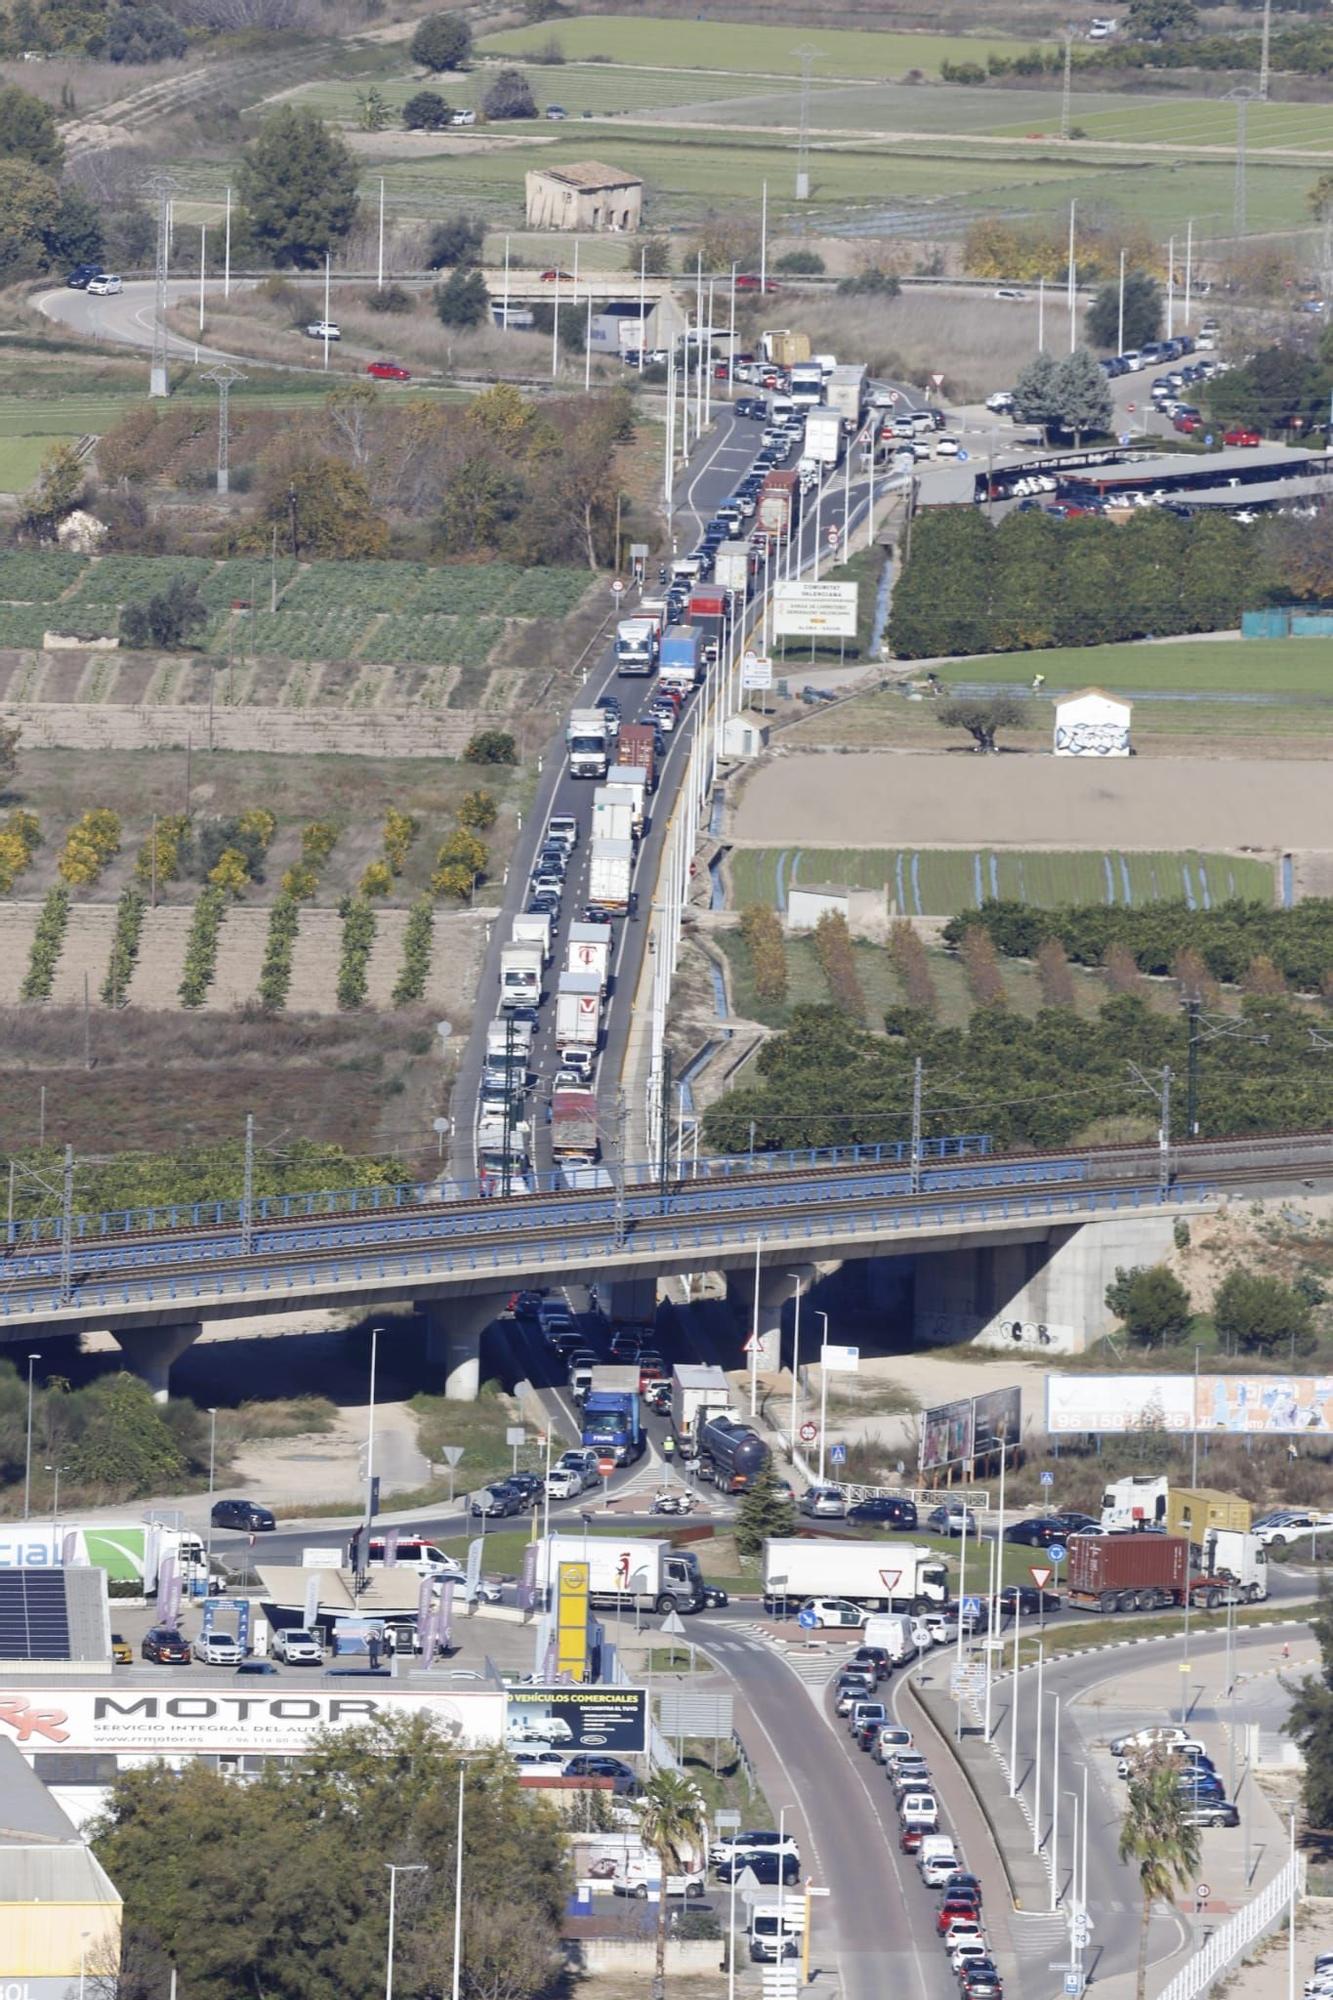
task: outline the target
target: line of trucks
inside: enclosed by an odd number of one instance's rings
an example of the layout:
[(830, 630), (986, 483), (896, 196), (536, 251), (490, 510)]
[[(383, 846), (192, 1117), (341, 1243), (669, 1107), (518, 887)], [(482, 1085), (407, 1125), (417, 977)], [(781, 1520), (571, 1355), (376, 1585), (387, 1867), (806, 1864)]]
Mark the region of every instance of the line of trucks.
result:
[[(673, 1369), (666, 1413), (679, 1458), (693, 1468), (696, 1479), (734, 1494), (748, 1491), (769, 1459), (769, 1449), (761, 1436), (732, 1411), (732, 1388), (722, 1369), (713, 1366), (679, 1364)], [(639, 1459), (645, 1448), (642, 1378), (637, 1365), (592, 1365), (573, 1381), (574, 1394), (582, 1400), (581, 1443), (623, 1465)]]

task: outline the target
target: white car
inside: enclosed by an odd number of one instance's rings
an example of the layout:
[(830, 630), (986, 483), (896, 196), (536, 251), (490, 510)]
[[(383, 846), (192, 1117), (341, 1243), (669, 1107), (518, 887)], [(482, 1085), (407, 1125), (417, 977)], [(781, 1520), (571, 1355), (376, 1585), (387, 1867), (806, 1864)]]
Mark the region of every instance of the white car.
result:
[(1001, 286), (994, 289), (993, 296), (996, 300), (1013, 301), (1025, 301), (1028, 295), (1023, 289), (1010, 286)]
[(983, 1936), (975, 1939), (962, 1939), (949, 1953), (951, 1967), (956, 1975), (968, 1959), (989, 1958), (989, 1948)]
[(470, 127), (476, 125), (477, 115), (475, 108), (457, 109), (451, 114), (450, 123), (454, 126)]
[(1144, 1727), (1136, 1731), (1112, 1739), (1109, 1748), (1112, 1755), (1118, 1757), (1140, 1750), (1151, 1750), (1156, 1747), (1175, 1747), (1190, 1740), (1189, 1731), (1180, 1725), (1157, 1725)]
[(1006, 412), (1014, 407), (1015, 399), (1013, 393), (1009, 391), (995, 391), (985, 401), (985, 408), (996, 413)]
[(935, 442), (935, 456), (940, 457), (957, 456), (961, 448), (959, 439), (953, 435), (946, 432), (937, 435)]
[(101, 273), (89, 280), (86, 290), (90, 295), (101, 296), (120, 295), (123, 291), (122, 279), (116, 274)]
[(275, 1657), (289, 1664), (305, 1664), (322, 1665), (324, 1656), (322, 1645), (317, 1635), (305, 1628), (290, 1628), (279, 1631), (274, 1637), (273, 1652)]
[(531, 1745), (510, 1743), (507, 1747), (517, 1767), (519, 1776), (562, 1776), (565, 1759), (564, 1753), (554, 1749)]
[(1312, 1533), (1333, 1530), (1333, 1515), (1294, 1508), (1272, 1522), (1255, 1526), (1254, 1533), (1266, 1548), (1282, 1549)]
[(238, 1641), (233, 1635), (214, 1630), (200, 1635), (193, 1643), (192, 1649), (195, 1659), (210, 1665), (239, 1665), (243, 1657)]
[(311, 339), (335, 341), (341, 338), (339, 326), (335, 322), (322, 320), (306, 325), (305, 334)]
[(507, 1747), (525, 1744), (550, 1745), (556, 1743), (570, 1744), (574, 1740), (572, 1728), (564, 1718), (547, 1713), (535, 1712), (509, 1724), (507, 1732)]
[(557, 1467), (547, 1475), (545, 1488), (547, 1496), (553, 1499), (568, 1499), (577, 1497), (584, 1491), (584, 1481), (579, 1472), (571, 1467)]
[(802, 1614), (813, 1614), (806, 1622), (811, 1623), (817, 1628), (854, 1629), (865, 1625), (867, 1615), (864, 1610), (846, 1600), (834, 1598), (808, 1600), (801, 1608)]

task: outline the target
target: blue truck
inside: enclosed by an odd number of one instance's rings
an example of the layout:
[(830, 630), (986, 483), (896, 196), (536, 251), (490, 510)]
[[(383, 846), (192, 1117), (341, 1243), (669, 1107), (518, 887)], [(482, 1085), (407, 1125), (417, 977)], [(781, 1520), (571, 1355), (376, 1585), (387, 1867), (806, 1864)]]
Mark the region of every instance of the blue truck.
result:
[(686, 693), (702, 682), (704, 635), (701, 627), (691, 624), (678, 626), (667, 631), (661, 641), (658, 664), (658, 684), (668, 687), (678, 687)]
[(643, 1454), (646, 1441), (642, 1430), (639, 1391), (639, 1371), (637, 1366), (600, 1366), (593, 1369), (589, 1389), (583, 1406), (581, 1443), (622, 1465), (635, 1461)]

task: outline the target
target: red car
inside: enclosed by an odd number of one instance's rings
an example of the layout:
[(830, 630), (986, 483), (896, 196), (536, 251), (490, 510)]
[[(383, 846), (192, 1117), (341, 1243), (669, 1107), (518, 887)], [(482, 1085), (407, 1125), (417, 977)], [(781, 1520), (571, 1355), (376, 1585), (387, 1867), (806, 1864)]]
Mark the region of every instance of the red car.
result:
[(763, 279), (757, 273), (739, 273), (735, 281), (737, 290), (754, 291), (762, 290), (767, 294), (776, 293), (780, 287), (772, 278)]
[(366, 371), (368, 375), (378, 380), (405, 382), (412, 380), (409, 370), (386, 360), (378, 360), (368, 364)]
[(562, 268), (552, 267), (542, 271), (540, 275), (541, 281), (554, 283), (557, 279), (561, 281), (572, 281), (572, 273)]
[(919, 1850), (924, 1834), (924, 1830), (917, 1827), (904, 1828), (900, 1835), (900, 1851), (909, 1855), (915, 1855)]
[(974, 1921), (979, 1921), (979, 1905), (975, 1898), (954, 1895), (946, 1899), (937, 1915), (937, 1932), (942, 1935), (947, 1931), (955, 1917), (968, 1918)]
[(1173, 420), (1173, 426), (1178, 433), (1191, 434), (1202, 428), (1202, 419), (1191, 415), (1178, 415)]
[(1223, 442), (1225, 446), (1240, 447), (1258, 447), (1262, 441), (1260, 434), (1252, 429), (1237, 427), (1224, 433)]

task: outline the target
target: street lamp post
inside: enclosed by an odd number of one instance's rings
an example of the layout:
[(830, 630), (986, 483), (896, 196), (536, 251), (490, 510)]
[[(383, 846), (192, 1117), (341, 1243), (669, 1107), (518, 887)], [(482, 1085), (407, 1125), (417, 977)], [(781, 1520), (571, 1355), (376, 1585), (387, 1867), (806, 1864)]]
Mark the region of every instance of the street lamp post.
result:
[(828, 1345), (828, 1312), (819, 1311), (816, 1315), (823, 1323), (823, 1328), (820, 1355), (820, 1421), (818, 1479), (821, 1485), (825, 1477), (827, 1414), (827, 1383), (828, 1373), (825, 1351)]
[(211, 1583), (211, 1547), (213, 1522), (212, 1517), (215, 1480), (216, 1424), (217, 1408), (210, 1406), (208, 1412), (210, 1419), (210, 1439), (208, 1493), (208, 1517), (206, 1536), (205, 1587), (206, 1595)]
[(792, 1368), (792, 1381), (790, 1435), (792, 1460), (794, 1464), (798, 1438), (798, 1409), (799, 1387), (801, 1290), (801, 1274), (789, 1271), (788, 1275), (796, 1284)]
[(382, 1329), (377, 1326), (372, 1328), (372, 1336), (369, 1377), (369, 1396), (366, 1464), (366, 1522), (367, 1562), (369, 1538), (374, 1513), (374, 1426), (376, 1391), (377, 1351), (378, 1339)]
[(385, 2000), (392, 2000), (393, 1989), (395, 1928), (396, 1908), (396, 1875), (400, 1872), (427, 1872), (426, 1864), (384, 1864), (390, 1874), (390, 1889), (386, 1962)]
[(465, 1766), (460, 1763), (458, 1788), (453, 1945), (452, 1982), (452, 2000), (460, 2000), (462, 1907), (464, 1794)]
[(28, 1358), (26, 1442), (23, 1519), (27, 1520), (30, 1516), (32, 1452), (33, 1410), (33, 1368), (36, 1361), (41, 1358), (40, 1353), (29, 1353)]

